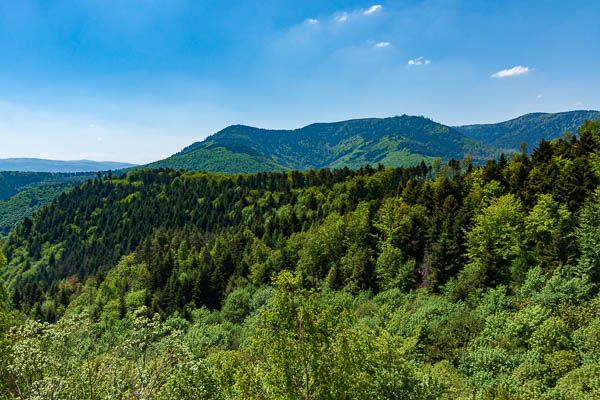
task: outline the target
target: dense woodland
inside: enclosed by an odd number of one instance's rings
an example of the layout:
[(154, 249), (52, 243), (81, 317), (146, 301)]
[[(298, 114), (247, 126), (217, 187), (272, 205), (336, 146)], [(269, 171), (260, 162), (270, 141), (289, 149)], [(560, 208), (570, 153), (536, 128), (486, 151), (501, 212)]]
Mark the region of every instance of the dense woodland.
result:
[(523, 141), (532, 144), (536, 144), (543, 140), (551, 140), (560, 136), (565, 132), (574, 132), (588, 120), (595, 120), (600, 119), (600, 112), (580, 110), (567, 112), (551, 113), (530, 113), (511, 120), (493, 124), (482, 124), (470, 125), (455, 127), (463, 134), (472, 139), (482, 142), (491, 147), (502, 150), (509, 149), (518, 150)]
[(33, 213), (47, 204), (64, 192), (82, 182), (95, 177), (97, 173), (64, 173), (30, 172), (0, 171), (0, 238), (7, 236), (13, 228), (26, 217), (30, 217)]
[(203, 170), (220, 173), (253, 173), (265, 171), (282, 171), (348, 167), (352, 169), (357, 169), (368, 164), (375, 165), (382, 163), (388, 167), (411, 166), (419, 165), (421, 161), (429, 162), (439, 157), (448, 162), (452, 158), (461, 159), (468, 154), (478, 163), (487, 161), (498, 153), (496, 149), (469, 138), (455, 129), (419, 116), (402, 115), (390, 118), (368, 118), (329, 123), (317, 123), (293, 130), (270, 130), (241, 125), (230, 126), (208, 137), (203, 141), (194, 143), (171, 157), (149, 164), (148, 167), (194, 170)]
[(67, 191), (73, 187), (74, 183), (59, 183), (50, 185), (43, 185), (25, 190), (14, 195), (6, 200), (0, 200), (0, 238), (8, 236), (11, 231), (22, 221), (27, 217), (31, 217), (36, 211), (50, 203), (62, 193)]
[(167, 170), (143, 170), (97, 178), (78, 186), (22, 222), (2, 244), (0, 276), (6, 287), (0, 294), (0, 398), (57, 399), (598, 399), (600, 394), (600, 122), (588, 122), (573, 135), (540, 143), (530, 156), (525, 150), (474, 167), (468, 159), (404, 168), (365, 167), (358, 170), (343, 169), (261, 173), (250, 175), (226, 175)]
[(77, 184), (88, 179), (96, 177), (96, 173), (59, 173), (35, 172), (0, 171), (0, 200), (6, 200), (17, 194), (33, 188), (39, 187), (50, 186), (60, 184)]

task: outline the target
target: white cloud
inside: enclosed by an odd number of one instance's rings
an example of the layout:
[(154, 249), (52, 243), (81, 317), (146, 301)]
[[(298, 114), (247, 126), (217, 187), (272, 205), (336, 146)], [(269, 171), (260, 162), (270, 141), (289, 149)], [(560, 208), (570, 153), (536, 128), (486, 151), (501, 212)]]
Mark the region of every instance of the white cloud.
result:
[(408, 65), (413, 66), (421, 66), (428, 65), (430, 64), (430, 60), (426, 59), (424, 59), (424, 56), (422, 56), (415, 59), (412, 59), (408, 61)]
[(532, 71), (533, 70), (528, 67), (522, 66), (519, 65), (509, 69), (506, 69), (496, 72), (489, 77), (494, 78), (501, 78), (521, 75), (526, 74)]
[(579, 101), (578, 101), (573, 104), (575, 105), (573, 106), (578, 107), (583, 105), (583, 102)]
[(346, 13), (340, 16), (336, 17), (336, 21), (339, 22), (343, 22), (347, 21), (348, 18)]
[(315, 25), (319, 23), (320, 22), (316, 19), (310, 18), (305, 21), (309, 24), (314, 25)]
[(380, 5), (374, 5), (372, 6), (366, 10), (364, 12), (365, 15), (369, 15), (374, 13), (380, 10), (383, 7)]
[(387, 47), (391, 44), (388, 42), (382, 41), (384, 42), (380, 42), (376, 44), (375, 43), (375, 47), (379, 48), (386, 47)]

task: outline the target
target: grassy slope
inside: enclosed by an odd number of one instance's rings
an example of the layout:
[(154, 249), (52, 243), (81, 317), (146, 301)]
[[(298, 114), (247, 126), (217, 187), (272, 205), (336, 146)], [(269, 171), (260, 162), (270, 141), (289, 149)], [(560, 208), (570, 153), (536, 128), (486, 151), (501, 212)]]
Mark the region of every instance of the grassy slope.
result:
[(430, 162), (437, 157), (446, 160), (453, 158), (460, 159), (470, 153), (475, 161), (494, 157), (496, 152), (484, 145), (466, 137), (454, 129), (421, 117), (402, 116), (393, 118), (373, 119), (362, 119), (330, 123), (317, 123), (295, 130), (268, 130), (238, 125), (228, 127), (203, 141), (195, 143), (170, 158), (148, 165), (148, 167), (168, 167), (177, 169), (204, 170), (215, 172), (252, 172), (295, 169), (300, 170), (327, 168), (359, 168), (367, 164), (375, 165), (381, 163), (391, 167), (416, 165), (423, 160)]
[(169, 168), (177, 170), (183, 169), (193, 171), (207, 171), (221, 173), (253, 173), (266, 171), (283, 170), (289, 169), (265, 157), (241, 153), (235, 153), (223, 147), (213, 147), (209, 149), (200, 149), (189, 153), (176, 155), (170, 157), (166, 159), (149, 164), (144, 167), (151, 168)]

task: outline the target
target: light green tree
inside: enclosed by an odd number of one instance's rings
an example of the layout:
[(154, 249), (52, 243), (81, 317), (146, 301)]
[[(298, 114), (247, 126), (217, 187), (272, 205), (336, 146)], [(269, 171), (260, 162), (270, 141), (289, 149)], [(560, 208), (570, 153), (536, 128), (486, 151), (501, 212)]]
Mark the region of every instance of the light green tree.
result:
[(580, 273), (588, 274), (594, 283), (600, 282), (600, 189), (598, 189), (595, 194), (593, 199), (588, 202), (581, 211), (580, 220), (580, 226), (576, 230), (576, 234), (581, 255), (579, 262)]
[(494, 201), (476, 217), (473, 229), (467, 233), (467, 254), (470, 260), (470, 273), (480, 282), (472, 282), (476, 284), (494, 285), (508, 282), (511, 277), (518, 278), (523, 268), (520, 264), (523, 249), (522, 245), (524, 229), (524, 215), (520, 200), (510, 193), (501, 197)]
[(241, 399), (350, 399), (366, 387), (367, 373), (360, 369), (360, 360), (364, 360), (368, 347), (368, 341), (364, 341), (357, 332), (349, 328), (350, 316), (345, 313), (338, 314), (330, 307), (318, 306), (317, 293), (302, 288), (302, 275), (283, 271), (275, 280), (276, 292), (273, 307), (262, 315), (260, 325), (249, 348), (244, 351), (223, 353), (219, 358), (223, 372), (221, 378), (223, 387), (230, 390), (229, 397)]
[(382, 246), (381, 252), (377, 260), (375, 273), (377, 277), (377, 284), (380, 290), (386, 290), (398, 288), (404, 292), (407, 292), (414, 288), (416, 284), (415, 270), (416, 266), (414, 259), (409, 260), (405, 260), (401, 250), (394, 246), (387, 240)]
[(292, 400), (327, 399), (438, 399), (443, 393), (442, 388), (429, 378), (417, 372), (408, 355), (416, 346), (416, 338), (408, 339), (390, 334), (387, 330), (375, 331), (354, 326), (355, 318), (346, 311), (337, 311), (320, 301), (318, 293), (304, 289), (301, 275), (285, 271), (277, 276), (274, 283), (277, 289), (272, 307), (263, 313), (251, 344), (245, 349), (220, 353), (217, 358), (221, 372), (219, 378), (227, 399), (287, 399)]
[(555, 201), (549, 193), (540, 195), (536, 204), (531, 211), (525, 218), (526, 234), (527, 239), (532, 247), (533, 256), (544, 268), (552, 270), (562, 264), (563, 265), (569, 261), (570, 249), (573, 237), (573, 231), (572, 216), (566, 206)]
[[(12, 324), (13, 314), (7, 311), (7, 294), (5, 288), (0, 284), (0, 393), (4, 392), (8, 383), (6, 367), (10, 354), (11, 342), (8, 337), (8, 330)], [(4, 255), (0, 251), (0, 269), (5, 265), (7, 260)]]

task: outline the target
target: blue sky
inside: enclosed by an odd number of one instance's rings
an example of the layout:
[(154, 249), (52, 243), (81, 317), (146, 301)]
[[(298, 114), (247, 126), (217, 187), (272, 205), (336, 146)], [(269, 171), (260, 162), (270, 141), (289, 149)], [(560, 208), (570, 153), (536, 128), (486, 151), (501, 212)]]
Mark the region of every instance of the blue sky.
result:
[(61, 159), (115, 160), (142, 163), (162, 158), (235, 122), (267, 128), (296, 128), (312, 122), (406, 114), (423, 115), (449, 125), (505, 120), (532, 111), (556, 112), (577, 109), (600, 109), (600, 2), (595, 0), (481, 1), (438, 0), (362, 1), (317, 0), (302, 1), (102, 0), (23, 0), (0, 3), (0, 158), (28, 156)]

